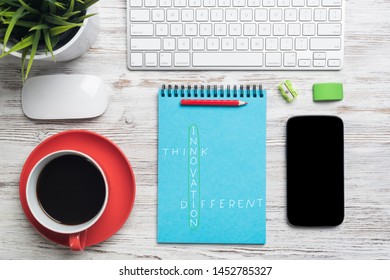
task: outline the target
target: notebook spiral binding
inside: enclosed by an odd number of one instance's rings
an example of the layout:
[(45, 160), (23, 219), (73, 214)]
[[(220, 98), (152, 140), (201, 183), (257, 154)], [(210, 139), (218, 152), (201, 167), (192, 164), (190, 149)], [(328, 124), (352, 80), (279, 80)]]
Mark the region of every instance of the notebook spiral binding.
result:
[(186, 85), (162, 85), (159, 93), (161, 97), (170, 97), (193, 98), (229, 98), (233, 97), (250, 98), (264, 98), (265, 92), (261, 84), (257, 85), (235, 85), (231, 87), (230, 85), (225, 86), (223, 85), (217, 86), (219, 85)]

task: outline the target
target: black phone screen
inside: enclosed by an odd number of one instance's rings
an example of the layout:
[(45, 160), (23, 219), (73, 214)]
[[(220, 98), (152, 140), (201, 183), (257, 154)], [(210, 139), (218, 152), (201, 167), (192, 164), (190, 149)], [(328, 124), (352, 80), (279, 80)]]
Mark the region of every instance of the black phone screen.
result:
[(344, 218), (344, 143), (343, 122), (339, 117), (333, 116), (297, 116), (289, 119), (287, 123), (287, 216), (290, 224), (298, 226), (335, 226), (341, 224)]

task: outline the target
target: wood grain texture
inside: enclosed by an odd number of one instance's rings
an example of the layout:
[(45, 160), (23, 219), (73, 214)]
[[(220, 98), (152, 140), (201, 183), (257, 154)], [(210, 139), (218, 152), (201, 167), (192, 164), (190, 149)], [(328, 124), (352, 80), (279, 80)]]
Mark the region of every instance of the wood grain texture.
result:
[[(84, 121), (31, 121), (24, 116), (21, 107), (21, 81), (18, 60), (10, 56), (0, 61), (0, 259), (390, 259), (390, 100), (389, 96), (390, 72), (390, 0), (347, 0), (345, 52), (345, 65), (343, 71), (321, 72), (244, 71), (186, 72), (131, 72), (126, 67), (126, 5), (124, 0), (101, 0), (99, 4), (102, 28), (98, 40), (88, 53), (75, 61), (64, 63), (39, 62), (35, 64), (31, 76), (58, 73), (84, 73), (100, 76), (111, 88), (108, 109), (104, 115), (96, 119)], [(157, 167), (157, 88), (163, 83), (177, 83), (181, 84), (204, 83), (243, 84), (262, 83), (268, 90), (267, 135), (267, 244), (262, 246), (216, 245), (160, 245), (156, 243)], [(72, 253), (69, 249), (47, 241), (34, 230), (25, 217), (19, 202), (18, 186), (21, 169), (30, 152), (43, 140), (52, 135), (68, 129), (86, 129), (98, 132), (116, 142), (125, 153), (133, 166), (137, 181), (137, 196), (133, 212), (121, 230), (110, 239), (81, 253)], [(345, 124), (345, 222), (337, 228), (302, 229), (289, 226), (286, 219), (285, 132), (286, 121), (289, 117), (304, 114), (333, 114), (341, 117)], [(343, 82), (346, 97), (340, 102), (319, 104), (312, 102), (311, 87), (314, 82)], [(277, 84), (286, 78), (291, 79), (300, 93), (298, 101), (288, 105), (277, 92)]]

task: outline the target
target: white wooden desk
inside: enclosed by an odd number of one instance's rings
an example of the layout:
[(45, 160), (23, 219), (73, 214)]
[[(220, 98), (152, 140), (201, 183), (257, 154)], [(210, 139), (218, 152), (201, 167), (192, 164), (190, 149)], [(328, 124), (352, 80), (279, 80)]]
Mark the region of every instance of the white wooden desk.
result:
[[(99, 6), (102, 19), (102, 29), (97, 42), (89, 52), (78, 60), (65, 64), (36, 63), (30, 77), (51, 73), (82, 73), (100, 76), (112, 89), (108, 109), (102, 117), (85, 121), (31, 121), (24, 116), (21, 107), (21, 81), (19, 69), (19, 60), (9, 57), (0, 61), (0, 259), (250, 259), (390, 259), (390, 27), (390, 0), (347, 0), (345, 52), (345, 65), (343, 71), (321, 72), (244, 72), (131, 72), (126, 67), (126, 0), (101, 0)], [(157, 89), (164, 83), (190, 84), (195, 83), (252, 84), (263, 83), (268, 90), (267, 135), (267, 244), (263, 246), (215, 245), (160, 245), (156, 244), (157, 186)], [(50, 242), (41, 237), (28, 222), (20, 205), (18, 187), (21, 169), (30, 152), (44, 139), (59, 132), (70, 129), (86, 129), (98, 132), (116, 142), (126, 154), (133, 167), (137, 181), (137, 195), (133, 212), (121, 230), (107, 241), (87, 249), (82, 253), (72, 253), (69, 249)], [(345, 222), (337, 228), (311, 229), (293, 228), (286, 223), (285, 129), (287, 118), (302, 114), (329, 114), (341, 116), (345, 124)], [(345, 93), (343, 101), (323, 104), (313, 103), (311, 89), (313, 82), (343, 82)], [(277, 84), (288, 78), (292, 80), (300, 94), (297, 101), (288, 105), (277, 91)]]

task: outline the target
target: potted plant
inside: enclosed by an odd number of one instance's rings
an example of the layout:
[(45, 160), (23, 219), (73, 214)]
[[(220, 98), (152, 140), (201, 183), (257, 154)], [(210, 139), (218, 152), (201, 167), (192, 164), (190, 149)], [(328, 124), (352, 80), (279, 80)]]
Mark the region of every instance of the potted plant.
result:
[(100, 26), (99, 19), (96, 15), (97, 8), (93, 5), (99, 0), (0, 0), (0, 59), (10, 54), (21, 58), (22, 80), (27, 79), (34, 60), (43, 60), (52, 59), (56, 61), (68, 61), (76, 58), (82, 55), (89, 49), (96, 39), (98, 35)]

